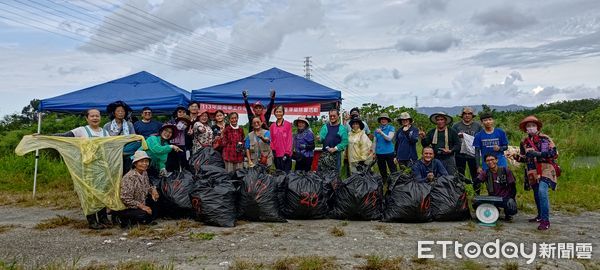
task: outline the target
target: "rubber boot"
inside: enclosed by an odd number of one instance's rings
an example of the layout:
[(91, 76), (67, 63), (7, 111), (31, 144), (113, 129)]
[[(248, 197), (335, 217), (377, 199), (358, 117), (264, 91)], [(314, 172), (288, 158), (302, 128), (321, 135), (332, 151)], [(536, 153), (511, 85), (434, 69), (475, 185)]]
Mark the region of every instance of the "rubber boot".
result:
[(103, 226), (107, 228), (109, 228), (113, 226), (112, 222), (108, 219), (107, 210), (108, 209), (104, 208), (97, 212), (99, 223)]
[(102, 227), (98, 222), (98, 220), (95, 213), (93, 214), (87, 215), (86, 218), (88, 222), (88, 226), (90, 229), (97, 230), (103, 229), (103, 225)]

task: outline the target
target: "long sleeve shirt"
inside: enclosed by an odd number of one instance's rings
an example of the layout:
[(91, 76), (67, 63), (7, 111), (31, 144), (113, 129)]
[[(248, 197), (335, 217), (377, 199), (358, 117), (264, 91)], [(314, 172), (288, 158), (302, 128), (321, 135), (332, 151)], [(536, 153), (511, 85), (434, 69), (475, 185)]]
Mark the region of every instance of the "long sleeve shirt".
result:
[(139, 205), (143, 205), (147, 196), (151, 191), (151, 188), (149, 178), (145, 170), (141, 175), (136, 169), (132, 169), (124, 176), (121, 182), (120, 196), (123, 203), (127, 208), (138, 208)]
[(373, 136), (375, 137), (373, 145), (374, 151), (377, 154), (387, 154), (394, 153), (394, 143), (393, 143), (395, 135), (395, 129), (393, 125), (387, 124), (387, 125), (378, 127), (380, 128), (383, 134), (381, 134), (375, 131)]
[(353, 162), (366, 161), (369, 155), (371, 148), (372, 143), (368, 137), (363, 130), (356, 131), (352, 130), (349, 134), (348, 143), (348, 161)]
[(416, 143), (418, 142), (419, 136), (418, 134), (419, 132), (417, 128), (411, 125), (405, 132), (402, 127), (398, 131), (396, 135), (396, 141), (395, 145), (396, 159), (402, 161), (408, 160), (412, 161), (416, 161), (418, 158), (416, 147)]
[(281, 157), (286, 156), (291, 157), (293, 148), (293, 142), (292, 125), (289, 121), (284, 120), (281, 125), (278, 125), (277, 122), (272, 123), (270, 127), (271, 143), (270, 145), (272, 150), (274, 151), (275, 157)]
[[(268, 104), (265, 112), (261, 117), (262, 124), (262, 128), (268, 130), (269, 128), (269, 122), (268, 122), (271, 116), (275, 98), (271, 98), (269, 104)], [(251, 107), (247, 99), (244, 99), (245, 106), (247, 111), (248, 121), (250, 123), (252, 123), (252, 119), (255, 117), (254, 112)], [(249, 125), (248, 133), (252, 131), (252, 125)]]
[(160, 136), (151, 136), (146, 140), (148, 147), (147, 153), (151, 159), (151, 166), (160, 170), (166, 168), (166, 162), (168, 155), (171, 151), (171, 145), (166, 141), (162, 140)]
[(339, 151), (345, 150), (348, 144), (348, 131), (345, 126), (340, 124), (333, 126), (329, 124), (325, 124), (321, 129), (319, 134), (320, 140), (324, 147), (335, 148)]
[(447, 127), (448, 133), (448, 149), (452, 151), (448, 155), (441, 150), (445, 148), (445, 132), (438, 130), (438, 135), (436, 143), (433, 140), (434, 134), (436, 130), (436, 127), (428, 132), (425, 138), (423, 138), (421, 142), (423, 147), (431, 146), (432, 147), (437, 158), (443, 159), (452, 157), (453, 159), (455, 153), (459, 152), (461, 146), (459, 138), (457, 132), (452, 128)]
[(446, 176), (448, 173), (441, 161), (437, 160), (438, 159), (434, 159), (428, 164), (426, 164), (421, 160), (416, 161), (412, 166), (412, 170), (413, 176), (416, 180), (421, 181), (426, 181), (428, 172), (432, 172), (434, 175), (434, 177)]
[(314, 134), (310, 128), (302, 130), (298, 130), (298, 133), (294, 135), (294, 152), (301, 153), (305, 157), (314, 157), (315, 141)]

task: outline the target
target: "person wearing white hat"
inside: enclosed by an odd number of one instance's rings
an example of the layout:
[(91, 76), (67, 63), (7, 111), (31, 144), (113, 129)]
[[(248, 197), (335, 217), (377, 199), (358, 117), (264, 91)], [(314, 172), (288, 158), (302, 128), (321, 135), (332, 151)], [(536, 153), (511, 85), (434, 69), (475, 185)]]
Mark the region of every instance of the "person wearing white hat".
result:
[(313, 159), (314, 158), (315, 140), (313, 132), (308, 121), (305, 117), (301, 116), (295, 120), (293, 124), (297, 127), (297, 132), (293, 138), (293, 152), (292, 157), (296, 162), (295, 171), (310, 171)]
[(396, 120), (402, 127), (397, 133), (395, 138), (395, 145), (396, 161), (400, 164), (406, 166), (410, 166), (414, 162), (418, 160), (416, 145), (419, 139), (419, 131), (416, 127), (412, 125), (413, 120), (408, 112), (402, 112)]
[(395, 159), (394, 145), (395, 131), (395, 127), (391, 124), (392, 120), (387, 113), (383, 113), (376, 119), (380, 126), (374, 131), (373, 151), (376, 155), (377, 159), (377, 164), (384, 183), (388, 183), (388, 168), (391, 175), (397, 171), (397, 167), (394, 161)]
[(159, 196), (156, 187), (150, 185), (150, 181), (147, 172), (150, 162), (150, 158), (145, 151), (136, 151), (133, 156), (133, 168), (122, 178), (120, 189), (120, 198), (127, 209), (113, 212), (113, 220), (123, 227), (128, 227), (137, 224), (151, 224), (156, 216), (156, 210), (155, 206)]
[[(479, 174), (478, 169), (480, 166), (477, 161), (475, 155), (472, 155), (463, 149), (463, 140), (465, 139), (465, 135), (475, 137), (476, 134), (483, 130), (481, 124), (477, 121), (475, 121), (473, 108), (469, 107), (464, 107), (461, 114), (461, 120), (453, 125), (453, 129), (457, 132), (461, 142), (461, 151), (457, 152), (455, 156), (456, 163), (458, 172), (464, 175), (468, 164), (470, 176), (474, 180), (477, 176)], [(474, 188), (477, 192), (480, 187), (475, 186)]]
[(430, 121), (436, 125), (436, 127), (432, 129), (426, 134), (420, 131), (419, 135), (421, 138), (421, 143), (423, 147), (430, 146), (434, 149), (436, 159), (440, 160), (450, 175), (455, 175), (457, 172), (455, 158), (455, 153), (459, 152), (461, 145), (457, 132), (453, 129), (449, 127), (452, 122), (452, 117), (443, 112), (435, 113), (430, 116)]

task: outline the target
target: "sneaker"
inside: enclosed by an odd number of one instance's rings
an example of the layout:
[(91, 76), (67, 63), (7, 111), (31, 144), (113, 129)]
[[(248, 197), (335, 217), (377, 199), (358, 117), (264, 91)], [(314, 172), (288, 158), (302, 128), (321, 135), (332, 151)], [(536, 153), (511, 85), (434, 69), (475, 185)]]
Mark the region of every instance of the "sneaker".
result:
[(529, 219), (528, 222), (533, 223), (537, 222), (538, 223), (542, 221), (540, 217), (536, 217)]
[(550, 222), (545, 220), (543, 220), (542, 222), (541, 220), (539, 227), (538, 225), (538, 230), (548, 230), (550, 227)]

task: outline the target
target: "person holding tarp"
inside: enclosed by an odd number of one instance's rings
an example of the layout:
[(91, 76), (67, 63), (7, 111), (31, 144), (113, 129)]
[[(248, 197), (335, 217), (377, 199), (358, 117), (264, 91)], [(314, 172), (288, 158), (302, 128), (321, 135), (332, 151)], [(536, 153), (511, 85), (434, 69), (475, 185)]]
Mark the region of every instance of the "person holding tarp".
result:
[(413, 163), (412, 168), (413, 177), (417, 180), (423, 182), (431, 182), (436, 178), (442, 176), (448, 175), (448, 172), (440, 161), (434, 158), (434, 152), (433, 148), (429, 147), (424, 147), (422, 151), (422, 159), (419, 160)]
[(327, 171), (325, 172), (333, 171), (339, 174), (341, 169), (341, 154), (346, 148), (348, 144), (348, 132), (345, 126), (340, 124), (340, 115), (338, 109), (331, 109), (329, 112), (329, 122), (322, 127), (316, 140), (323, 144), (323, 154), (321, 154), (319, 161), (319, 171)]
[[(500, 166), (498, 164), (498, 160), (497, 156), (491, 153), (487, 153), (484, 158), (487, 168), (486, 170), (481, 172), (477, 177), (473, 179), (474, 184), (485, 183), (489, 196), (496, 196), (502, 198), (502, 202), (495, 204), (496, 206), (504, 209), (505, 216), (505, 220), (509, 221), (512, 220), (512, 216), (517, 213), (516, 194), (516, 182), (513, 173), (508, 167)], [(480, 203), (475, 202), (473, 206), (475, 210)]]
[[(260, 101), (254, 102), (252, 110), (248, 101), (248, 91), (244, 90), (242, 93), (242, 95), (245, 105), (247, 111), (248, 121), (252, 123), (252, 119), (256, 116), (260, 117), (263, 124), (262, 128), (269, 130), (269, 121), (274, 104), (275, 100), (275, 94), (276, 94), (275, 90), (270, 90), (270, 100), (265, 113), (265, 108)], [(248, 132), (252, 131), (252, 127), (250, 124)]]
[[(151, 159), (151, 163), (148, 172), (151, 177), (163, 176), (165, 177), (171, 174), (167, 171), (166, 164), (168, 156), (172, 151), (179, 152), (183, 151), (179, 146), (170, 144), (169, 141), (178, 134), (178, 130), (176, 126), (171, 124), (164, 124), (159, 130), (159, 134), (154, 136), (150, 136), (147, 141), (148, 147), (147, 153)], [(140, 148), (139, 150), (144, 150)]]
[(371, 158), (373, 155), (372, 143), (369, 138), (364, 131), (365, 127), (364, 123), (358, 118), (353, 118), (355, 119), (350, 120), (349, 124), (352, 129), (349, 134), (348, 139), (348, 159), (351, 173), (358, 173), (358, 166), (366, 166), (367, 160)]
[(270, 145), (271, 142), (270, 137), (270, 131), (262, 129), (262, 121), (259, 116), (255, 116), (252, 120), (251, 125), (253, 129), (248, 135), (245, 140), (246, 154), (248, 161), (249, 167), (252, 167), (256, 165), (260, 165), (264, 166), (269, 167), (273, 164), (273, 152)]
[(310, 125), (308, 121), (305, 117), (301, 116), (294, 120), (294, 124), (297, 128), (297, 132), (294, 136), (293, 143), (294, 147), (292, 156), (296, 163), (295, 167), (295, 171), (310, 171), (313, 160), (314, 154), (315, 144), (315, 140), (314, 135), (309, 125)]
[(418, 160), (416, 145), (419, 139), (419, 131), (416, 127), (412, 125), (413, 120), (408, 112), (402, 112), (397, 120), (402, 127), (397, 133), (394, 148), (395, 146), (395, 150), (396, 156), (395, 158), (397, 163), (404, 166), (410, 166)]
[(455, 159), (455, 153), (460, 151), (461, 144), (457, 133), (454, 129), (449, 127), (453, 121), (452, 117), (443, 112), (431, 114), (429, 120), (437, 126), (430, 130), (426, 135), (424, 131), (418, 132), (421, 139), (421, 143), (423, 147), (431, 146), (434, 151), (436, 159), (440, 160), (449, 174), (454, 175), (457, 171)]
[(121, 182), (120, 195), (121, 200), (127, 209), (113, 212), (112, 216), (114, 221), (123, 228), (138, 224), (156, 224), (153, 220), (157, 217), (156, 204), (159, 197), (156, 186), (151, 186), (147, 171), (150, 164), (150, 158), (145, 151), (136, 151), (133, 157), (133, 167), (123, 178)]
[[(78, 196), (90, 229), (104, 229), (112, 225), (107, 216), (107, 209), (119, 210), (125, 208), (119, 199), (118, 188), (122, 174), (122, 162), (123, 146), (130, 142), (143, 140), (142, 146), (144, 147), (143, 137), (139, 135), (134, 135), (111, 137), (105, 130), (100, 127), (101, 117), (99, 109), (88, 109), (85, 114), (87, 125), (79, 127), (65, 133), (48, 136), (37, 135), (24, 137), (15, 150), (16, 155), (22, 155), (39, 149), (50, 148), (56, 149), (61, 155), (68, 168), (72, 178), (75, 190)], [(76, 137), (74, 138), (61, 138), (63, 137)]]
[(558, 152), (556, 146), (550, 137), (540, 132), (542, 128), (542, 122), (534, 116), (527, 116), (520, 122), (519, 128), (528, 135), (520, 142), (520, 154), (515, 156), (515, 159), (520, 162), (526, 163), (526, 177), (525, 186), (526, 190), (533, 189), (536, 205), (538, 212), (537, 216), (529, 220), (529, 222), (539, 222), (538, 230), (546, 230), (550, 228), (549, 213), (550, 209), (549, 194), (549, 188), (556, 190), (557, 180), (561, 173), (560, 168), (556, 162), (558, 156)]

